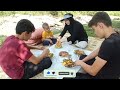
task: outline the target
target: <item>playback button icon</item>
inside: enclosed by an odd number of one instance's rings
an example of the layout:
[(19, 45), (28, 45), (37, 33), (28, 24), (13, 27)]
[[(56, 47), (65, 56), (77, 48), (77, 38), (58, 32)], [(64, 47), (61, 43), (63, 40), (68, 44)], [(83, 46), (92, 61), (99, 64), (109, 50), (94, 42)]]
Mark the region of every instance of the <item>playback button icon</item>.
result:
[(71, 73), (67, 72), (59, 72), (59, 75), (69, 75)]
[(76, 72), (73, 70), (68, 70), (64, 71), (66, 70), (62, 70), (58, 72), (59, 77), (76, 77)]

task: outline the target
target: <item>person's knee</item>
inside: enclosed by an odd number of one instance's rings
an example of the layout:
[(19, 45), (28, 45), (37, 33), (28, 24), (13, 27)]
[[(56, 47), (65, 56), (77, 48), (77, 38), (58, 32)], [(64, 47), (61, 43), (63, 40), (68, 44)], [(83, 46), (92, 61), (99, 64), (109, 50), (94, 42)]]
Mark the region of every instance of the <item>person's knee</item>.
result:
[(45, 46), (50, 44), (50, 42), (46, 40), (45, 40), (44, 39), (43, 44)]
[(85, 41), (81, 41), (77, 43), (76, 46), (77, 46), (83, 49), (87, 47), (88, 43)]
[(67, 40), (68, 42), (71, 41), (71, 37), (68, 37)]
[(79, 57), (79, 61), (80, 60), (84, 59), (87, 55), (82, 55)]
[(55, 44), (57, 41), (57, 39), (55, 38), (52, 39), (53, 44)]
[(48, 57), (44, 59), (45, 65), (44, 64), (45, 68), (44, 66), (45, 69), (49, 68), (52, 64), (52, 62), (50, 58)]

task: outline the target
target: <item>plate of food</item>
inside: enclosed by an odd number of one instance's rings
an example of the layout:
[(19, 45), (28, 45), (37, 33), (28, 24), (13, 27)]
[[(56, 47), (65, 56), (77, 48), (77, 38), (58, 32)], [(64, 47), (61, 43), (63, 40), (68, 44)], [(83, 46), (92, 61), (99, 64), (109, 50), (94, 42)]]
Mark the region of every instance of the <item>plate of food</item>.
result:
[(81, 50), (74, 50), (74, 53), (78, 55), (85, 55), (85, 52)]
[(56, 46), (55, 44), (55, 48), (62, 48), (62, 46), (61, 41), (57, 41)]
[(68, 67), (74, 67), (74, 63), (75, 64), (71, 59), (64, 59), (62, 63), (63, 66)]
[(61, 51), (59, 54), (59, 56), (64, 57), (68, 57), (69, 55), (69, 53), (65, 51)]

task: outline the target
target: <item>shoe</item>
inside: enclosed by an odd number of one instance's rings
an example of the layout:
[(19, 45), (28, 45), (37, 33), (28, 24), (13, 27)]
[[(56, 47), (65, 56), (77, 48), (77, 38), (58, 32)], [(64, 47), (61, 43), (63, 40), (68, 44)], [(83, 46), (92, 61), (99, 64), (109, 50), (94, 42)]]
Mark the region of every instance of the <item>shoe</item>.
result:
[(80, 47), (78, 42), (77, 44), (76, 42), (75, 46)]
[(68, 44), (71, 45), (72, 43), (72, 41), (69, 41)]

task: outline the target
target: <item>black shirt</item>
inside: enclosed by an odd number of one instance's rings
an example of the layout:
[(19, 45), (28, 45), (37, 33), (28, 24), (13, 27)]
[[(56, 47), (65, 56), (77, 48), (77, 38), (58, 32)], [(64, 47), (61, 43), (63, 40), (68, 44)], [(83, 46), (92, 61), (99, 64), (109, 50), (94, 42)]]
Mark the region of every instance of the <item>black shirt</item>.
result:
[(120, 76), (120, 35), (116, 33), (111, 34), (107, 39), (105, 39), (101, 45), (100, 50), (98, 54), (98, 58), (99, 57), (107, 61), (107, 62), (96, 76), (96, 78), (105, 79), (118, 79)]
[(84, 29), (83, 25), (79, 22), (75, 20), (71, 23), (73, 24), (67, 25), (66, 24), (63, 30), (60, 35), (62, 38), (68, 30), (69, 34), (70, 32), (71, 38), (71, 40), (73, 44), (76, 40), (81, 41), (88, 41), (88, 37), (86, 31)]

